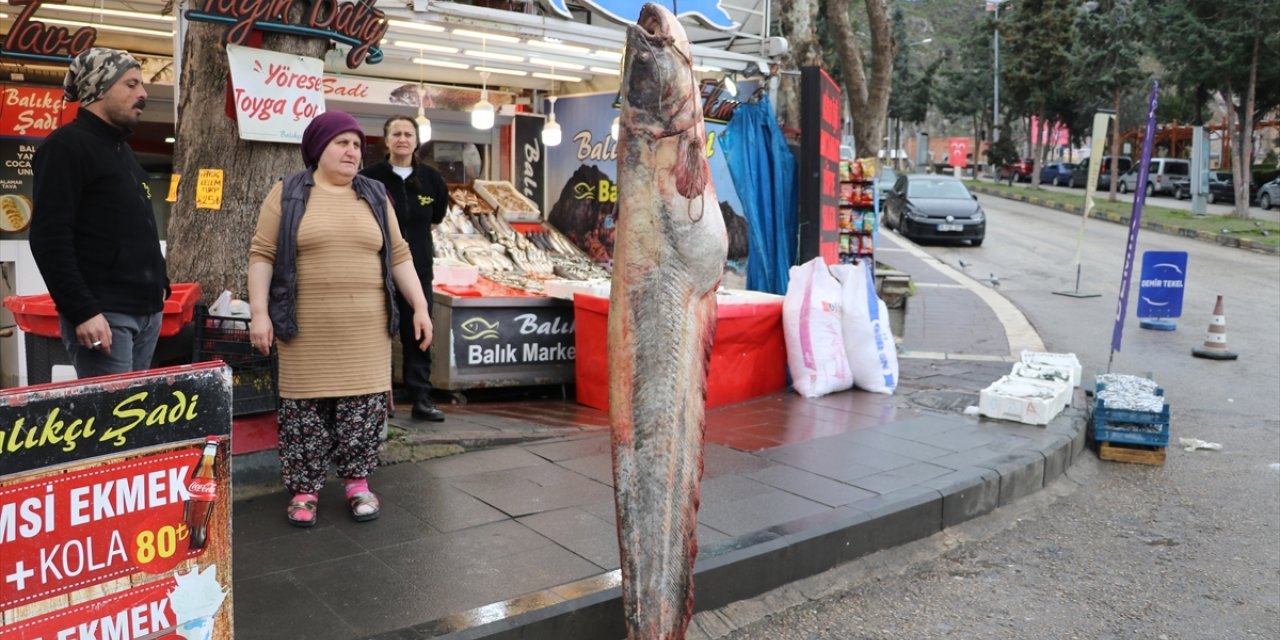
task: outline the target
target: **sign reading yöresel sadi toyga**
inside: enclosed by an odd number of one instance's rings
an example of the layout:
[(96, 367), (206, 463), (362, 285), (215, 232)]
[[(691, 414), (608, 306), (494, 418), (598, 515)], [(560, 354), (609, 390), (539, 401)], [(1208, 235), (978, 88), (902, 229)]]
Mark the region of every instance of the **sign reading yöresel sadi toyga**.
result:
[(0, 451), (0, 640), (85, 637), (175, 637), (226, 640), (231, 639), (230, 466), (230, 370), (216, 362), (0, 392), (0, 424), (4, 425)]

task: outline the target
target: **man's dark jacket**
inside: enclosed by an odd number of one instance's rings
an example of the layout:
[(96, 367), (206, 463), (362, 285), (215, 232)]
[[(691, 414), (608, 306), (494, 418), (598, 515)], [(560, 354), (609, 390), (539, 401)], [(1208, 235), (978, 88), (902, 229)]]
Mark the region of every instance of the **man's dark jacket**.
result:
[(86, 109), (80, 109), (75, 120), (54, 131), (40, 146), (34, 155), (34, 208), (29, 240), (33, 256), (60, 314), (75, 326), (104, 311), (140, 315), (162, 312), (168, 281), (145, 173), (126, 141), (131, 132), (112, 126)]
[(448, 201), (447, 185), (439, 173), (426, 165), (415, 163), (413, 171), (406, 180), (395, 173), (387, 160), (365, 168), (361, 174), (383, 183), (394, 205), (400, 230), (410, 249), (416, 271), (423, 286), (426, 297), (430, 300), (433, 274), (433, 244), (430, 226), (442, 222), (447, 211)]

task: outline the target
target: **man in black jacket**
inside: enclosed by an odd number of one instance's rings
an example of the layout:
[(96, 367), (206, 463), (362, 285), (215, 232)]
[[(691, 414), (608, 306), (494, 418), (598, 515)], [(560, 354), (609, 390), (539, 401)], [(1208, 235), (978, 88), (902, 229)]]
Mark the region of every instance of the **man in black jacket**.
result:
[(52, 133), (41, 145), (34, 156), (34, 207), (30, 237), (32, 253), (59, 312), (62, 338), (80, 378), (149, 369), (159, 334), (168, 282), (145, 173), (126, 141), (139, 122), (147, 99), (138, 62), (126, 52), (94, 47), (74, 58), (64, 81), (65, 100), (81, 102), (76, 119)]

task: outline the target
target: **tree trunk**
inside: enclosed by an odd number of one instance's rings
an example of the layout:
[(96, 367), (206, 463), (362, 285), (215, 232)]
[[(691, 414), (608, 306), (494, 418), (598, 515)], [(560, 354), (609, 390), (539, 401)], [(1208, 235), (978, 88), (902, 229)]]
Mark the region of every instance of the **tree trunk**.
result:
[(847, 0), (819, 0), (824, 7), (828, 26), (840, 57), (844, 88), (853, 120), (854, 135), (858, 153), (862, 157), (876, 157), (882, 145), (893, 68), (894, 46), (884, 0), (866, 0), (871, 46), (871, 77), (869, 83), (864, 70), (862, 53), (849, 17)]
[(1244, 218), (1249, 218), (1249, 187), (1252, 180), (1252, 145), (1253, 115), (1256, 93), (1257, 71), (1259, 56), (1259, 39), (1255, 36), (1251, 55), (1249, 78), (1243, 103), (1240, 121), (1241, 134), (1237, 148), (1238, 166), (1233, 172), (1235, 193), (1235, 208), (1234, 215)]
[[(1120, 106), (1121, 90), (1117, 86), (1113, 91), (1113, 106), (1114, 114), (1110, 150), (1110, 155), (1113, 160), (1110, 167), (1110, 180), (1108, 200), (1114, 203), (1117, 199), (1116, 195), (1118, 179), (1118, 159), (1120, 151)], [(1145, 188), (1144, 184), (1137, 188)]]
[[(235, 119), (225, 114), (229, 67), (223, 39), (227, 26), (189, 21), (184, 43), (173, 169), (181, 178), (168, 229), (167, 257), (169, 278), (174, 282), (200, 282), (205, 302), (210, 302), (225, 288), (238, 298), (247, 298), (246, 278), (249, 246), (263, 198), (276, 180), (303, 167), (298, 145), (241, 141)], [(264, 37), (263, 49), (321, 58), (329, 44), (321, 39), (269, 34)], [(195, 209), (195, 194), (199, 169), (223, 170), (221, 210)], [(291, 10), (299, 16), (305, 8), (300, 2)]]
[(801, 117), (800, 100), (800, 76), (797, 69), (807, 66), (822, 66), (821, 47), (817, 38), (817, 23), (818, 7), (817, 0), (794, 0), (788, 10), (780, 12), (779, 19), (780, 34), (789, 41), (790, 49), (782, 65), (784, 72), (780, 74), (778, 91), (775, 97), (775, 106), (779, 120), (785, 126), (799, 130)]

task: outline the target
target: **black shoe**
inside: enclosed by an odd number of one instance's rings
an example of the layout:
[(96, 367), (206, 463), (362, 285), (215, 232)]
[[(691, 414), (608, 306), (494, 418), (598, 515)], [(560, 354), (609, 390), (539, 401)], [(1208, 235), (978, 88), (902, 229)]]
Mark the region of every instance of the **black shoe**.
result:
[(425, 420), (435, 422), (443, 422), (445, 419), (445, 415), (431, 400), (420, 400), (413, 405), (411, 413), (413, 418), (420, 420)]

